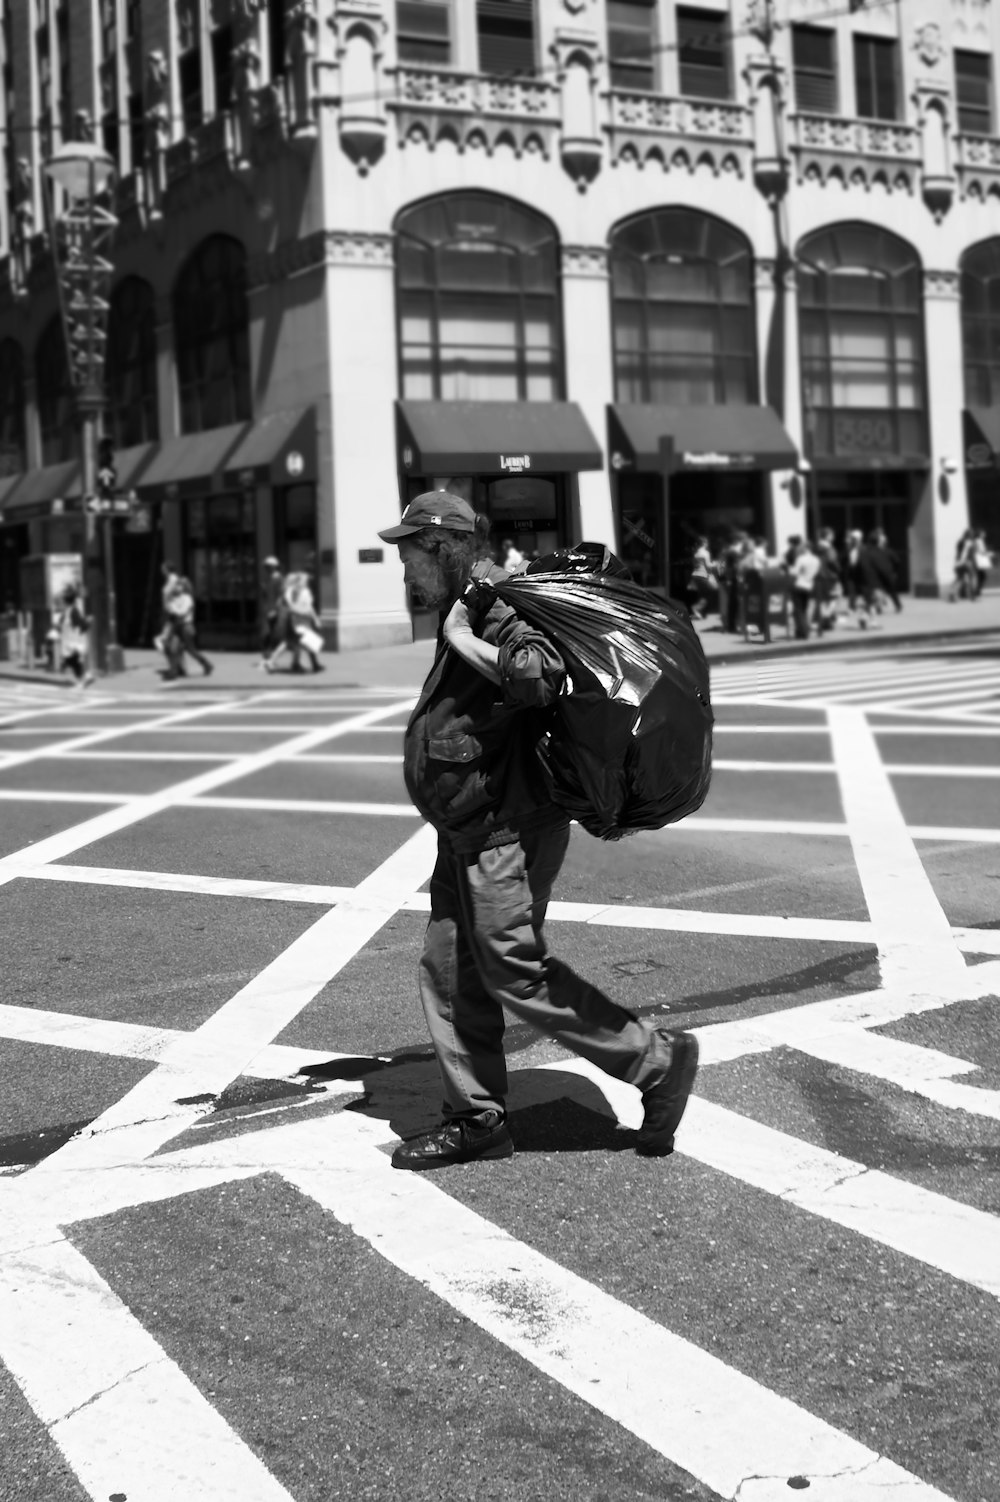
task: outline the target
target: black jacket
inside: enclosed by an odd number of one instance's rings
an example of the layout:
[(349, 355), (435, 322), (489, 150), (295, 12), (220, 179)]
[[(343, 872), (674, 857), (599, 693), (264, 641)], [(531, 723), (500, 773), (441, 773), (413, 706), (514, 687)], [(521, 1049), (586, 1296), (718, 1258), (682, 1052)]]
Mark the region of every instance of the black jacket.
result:
[[(547, 712), (562, 688), (566, 673), (561, 657), (544, 634), (520, 619), (510, 607), (497, 600), (484, 616), (474, 622), (475, 635), (500, 648), (501, 685), (495, 685), (468, 664), (444, 642), (439, 628), (438, 651), (406, 730), (404, 741), (404, 773), (407, 789), (414, 804), (455, 850), (471, 852), (517, 840), (520, 831), (546, 823), (566, 823), (566, 816), (552, 803), (536, 749), (549, 717)], [(498, 580), (507, 577), (502, 569), (477, 567), (476, 576)]]

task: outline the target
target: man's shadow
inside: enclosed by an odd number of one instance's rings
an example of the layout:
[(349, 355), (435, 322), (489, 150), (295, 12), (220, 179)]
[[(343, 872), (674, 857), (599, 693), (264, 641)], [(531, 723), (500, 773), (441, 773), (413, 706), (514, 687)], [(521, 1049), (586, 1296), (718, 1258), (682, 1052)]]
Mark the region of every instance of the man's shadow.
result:
[[(575, 1073), (554, 1069), (523, 1069), (510, 1071), (507, 1105), (510, 1128), (519, 1152), (555, 1153), (574, 1152), (618, 1152), (634, 1147), (636, 1132), (620, 1127), (606, 1098), (596, 1085)], [(345, 1109), (386, 1122), (399, 1137), (408, 1139), (440, 1124), (440, 1077), (434, 1055), (407, 1051), (385, 1061), (369, 1058), (343, 1058), (304, 1068), (300, 1073), (313, 1080), (356, 1079), (365, 1092), (362, 1100), (350, 1103)]]

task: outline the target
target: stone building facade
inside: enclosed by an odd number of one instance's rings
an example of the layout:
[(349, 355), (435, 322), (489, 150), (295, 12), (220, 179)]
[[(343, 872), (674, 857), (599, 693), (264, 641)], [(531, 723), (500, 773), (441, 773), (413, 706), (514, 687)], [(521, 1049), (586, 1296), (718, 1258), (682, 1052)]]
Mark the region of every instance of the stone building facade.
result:
[(719, 543), (738, 526), (781, 546), (795, 532), (883, 526), (900, 555), (908, 588), (935, 595), (950, 583), (957, 540), (970, 523), (1000, 542), (1000, 133), (994, 83), (1000, 20), (994, 0), (703, 0), (694, 6), (669, 0), (0, 0), (0, 607), (17, 599), (21, 557), (84, 548), (84, 503), (61, 331), (43, 161), (63, 140), (91, 138), (117, 161), (104, 425), (132, 512), (110, 523), (122, 639), (147, 641), (157, 626), (157, 565), (170, 556), (194, 579), (206, 642), (252, 645), (263, 556), (312, 571), (329, 644), (343, 648), (408, 638), (414, 624), (396, 560), (374, 536), (419, 489), (449, 485), (489, 512), (497, 534), (538, 550), (585, 536), (610, 542), (651, 587), (681, 591), (697, 536)]

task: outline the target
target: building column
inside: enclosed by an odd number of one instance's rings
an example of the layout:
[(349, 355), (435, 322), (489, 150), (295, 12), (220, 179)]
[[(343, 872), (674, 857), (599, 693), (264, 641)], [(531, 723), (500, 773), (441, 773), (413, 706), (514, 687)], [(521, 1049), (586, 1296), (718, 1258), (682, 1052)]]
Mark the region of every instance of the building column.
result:
[[(399, 522), (400, 506), (394, 403), (398, 392), (393, 257), (394, 237), (383, 233), (328, 231), (326, 235), (326, 288), (333, 448), (329, 460), (336, 601), (322, 612), (325, 631), (337, 651), (412, 640), (412, 630), (396, 547), (381, 542), (376, 532)], [(364, 558), (374, 550), (382, 554), (378, 559)]]
[[(614, 400), (612, 335), (607, 254), (605, 247), (564, 246), (562, 250), (562, 290), (567, 398), (579, 404), (603, 450), (607, 445), (607, 405)], [(604, 470), (579, 473), (579, 518), (581, 537), (573, 540), (599, 541), (613, 547), (615, 536), (607, 453)]]
[[(757, 259), (755, 263), (755, 298), (760, 386), (765, 404), (775, 408), (799, 453), (803, 453), (797, 287), (794, 263), (790, 260)], [(766, 476), (769, 498), (769, 519), (776, 551), (781, 554), (790, 535), (805, 535), (814, 528), (809, 508), (810, 476), (787, 469)]]
[(916, 595), (937, 596), (950, 585), (953, 577), (956, 542), (969, 523), (964, 461), (963, 406), (961, 394), (956, 388), (956, 373), (963, 369), (960, 288), (958, 271), (924, 271), (924, 311), (928, 412), (931, 464), (930, 473), (916, 477), (917, 501), (911, 531), (912, 588)]

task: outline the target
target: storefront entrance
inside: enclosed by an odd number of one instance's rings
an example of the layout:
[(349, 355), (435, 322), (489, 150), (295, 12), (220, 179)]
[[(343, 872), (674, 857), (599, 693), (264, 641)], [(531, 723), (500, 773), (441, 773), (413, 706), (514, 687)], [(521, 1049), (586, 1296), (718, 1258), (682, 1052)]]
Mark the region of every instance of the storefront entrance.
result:
[[(490, 519), (490, 544), (494, 555), (498, 560), (508, 539), (528, 559), (542, 556), (569, 542), (567, 523), (566, 475), (529, 475), (467, 474), (460, 475), (406, 476), (404, 490), (404, 506), (417, 495), (430, 490), (445, 490), (460, 497)], [(430, 611), (411, 600), (415, 639), (435, 635), (437, 627), (437, 611)]]
[(913, 490), (911, 473), (907, 471), (854, 470), (845, 472), (817, 472), (815, 476), (815, 523), (818, 528), (832, 528), (838, 548), (842, 549), (847, 531), (858, 530), (867, 538), (873, 530), (882, 529), (887, 534), (889, 548), (898, 556), (899, 588), (906, 591), (910, 584), (909, 553), (909, 533), (913, 510)]
[(637, 583), (686, 602), (694, 552), (701, 537), (706, 537), (713, 557), (719, 557), (735, 531), (743, 531), (752, 536), (766, 535), (763, 476), (756, 472), (675, 473), (666, 482), (659, 474), (641, 473), (618, 477), (617, 513), (619, 528), (618, 550)]

